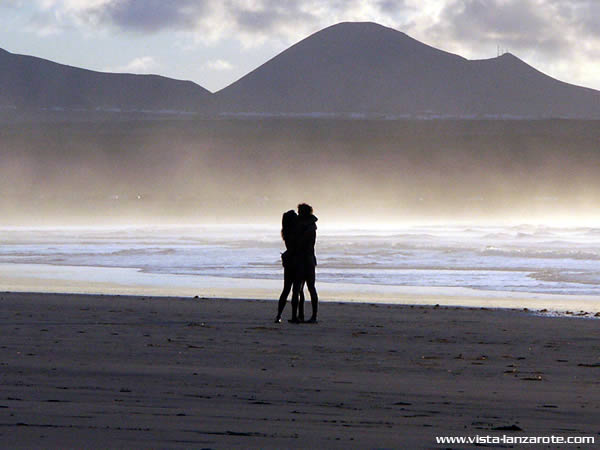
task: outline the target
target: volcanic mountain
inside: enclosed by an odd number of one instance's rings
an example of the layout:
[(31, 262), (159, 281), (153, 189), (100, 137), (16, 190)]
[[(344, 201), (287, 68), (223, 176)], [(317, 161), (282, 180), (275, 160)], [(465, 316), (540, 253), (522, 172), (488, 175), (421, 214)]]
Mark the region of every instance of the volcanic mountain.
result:
[(142, 75), (107, 73), (92, 71), (60, 64), (36, 57), (13, 54), (0, 49), (0, 109), (12, 108), (30, 110), (48, 109), (83, 110), (160, 111), (199, 111), (209, 102), (212, 95), (209, 91), (190, 81), (181, 81), (154, 75)]
[(442, 51), (422, 43), (401, 32), (373, 23), (340, 23), (317, 32), (289, 48), (242, 78), (215, 94), (222, 112), (243, 113), (335, 113), (362, 113), (418, 116), (423, 115), (433, 116), (472, 117), (491, 116), (600, 118), (600, 92), (562, 82), (545, 75), (511, 54), (483, 60), (468, 60), (460, 56)]

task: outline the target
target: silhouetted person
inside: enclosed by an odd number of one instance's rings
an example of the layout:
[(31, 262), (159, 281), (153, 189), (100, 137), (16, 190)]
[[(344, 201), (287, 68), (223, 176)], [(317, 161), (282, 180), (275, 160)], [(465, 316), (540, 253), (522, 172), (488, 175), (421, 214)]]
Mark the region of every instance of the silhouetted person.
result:
[(293, 286), (292, 303), (292, 318), (291, 322), (298, 323), (300, 322), (297, 312), (298, 306), (298, 299), (305, 281), (310, 294), (312, 310), (312, 315), (308, 322), (313, 323), (317, 323), (318, 303), (318, 295), (315, 287), (316, 265), (317, 265), (315, 253), (316, 233), (317, 228), (316, 223), (318, 219), (314, 216), (312, 207), (307, 204), (303, 203), (298, 206), (298, 233), (296, 251), (297, 270)]
[[(275, 322), (277, 323), (281, 322), (281, 317), (287, 301), (287, 298), (297, 277), (297, 264), (296, 251), (298, 244), (299, 221), (298, 216), (294, 210), (289, 210), (282, 215), (282, 225), (281, 236), (286, 246), (286, 250), (282, 255), (282, 264), (284, 268), (284, 286), (278, 302), (278, 310)], [(300, 299), (298, 319), (304, 321), (304, 303), (303, 284), (300, 285)]]

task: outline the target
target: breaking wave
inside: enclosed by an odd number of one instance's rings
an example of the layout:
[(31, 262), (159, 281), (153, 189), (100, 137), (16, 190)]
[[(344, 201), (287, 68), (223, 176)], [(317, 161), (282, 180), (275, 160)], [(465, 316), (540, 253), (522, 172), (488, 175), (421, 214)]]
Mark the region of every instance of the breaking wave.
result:
[[(319, 282), (409, 286), (454, 286), (496, 291), (529, 292), (600, 295), (600, 228), (557, 228), (523, 225), (514, 227), (490, 227), (431, 226), (378, 229), (351, 229), (319, 228), (317, 247)], [(167, 274), (205, 275), (237, 278), (280, 279), (282, 274), (280, 254), (284, 249), (277, 226), (272, 227), (241, 225), (237, 226), (158, 227), (138, 227), (103, 229), (29, 229), (17, 228), (1, 230), (0, 263), (51, 264), (55, 265), (135, 268), (145, 272)]]

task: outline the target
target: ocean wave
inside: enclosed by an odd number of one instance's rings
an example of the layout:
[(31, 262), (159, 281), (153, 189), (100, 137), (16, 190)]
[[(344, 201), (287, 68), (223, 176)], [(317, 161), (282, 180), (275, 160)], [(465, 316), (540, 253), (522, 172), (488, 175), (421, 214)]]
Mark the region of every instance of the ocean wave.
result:
[[(563, 229), (531, 226), (511, 227), (401, 227), (394, 230), (347, 230), (319, 232), (317, 243), (318, 281), (409, 286), (448, 286), (490, 290), (579, 294), (598, 293), (600, 284), (600, 228)], [(245, 226), (204, 228), (100, 230), (61, 231), (48, 234), (45, 230), (3, 234), (0, 250), (0, 262), (71, 266), (126, 267), (153, 273), (223, 276), (236, 278), (281, 279), (282, 273), (280, 255), (284, 247), (277, 228), (252, 229)]]
[(484, 250), (480, 251), (480, 255), (485, 256), (498, 256), (527, 259), (564, 259), (585, 260), (596, 261), (600, 260), (600, 254), (593, 252), (577, 250), (568, 250), (564, 249), (552, 250), (525, 248), (527, 249), (507, 249), (491, 246), (487, 246)]
[(156, 255), (171, 255), (176, 253), (176, 250), (172, 248), (136, 248), (134, 249), (125, 249), (106, 253), (106, 255), (113, 256), (140, 256), (149, 255), (147, 256)]
[(496, 233), (492, 233), (486, 234), (482, 237), (487, 240), (509, 240), (514, 238), (514, 235), (508, 233), (498, 232)]
[(600, 286), (600, 271), (576, 271), (554, 270), (542, 270), (529, 274), (529, 277), (539, 281), (562, 283), (573, 283)]

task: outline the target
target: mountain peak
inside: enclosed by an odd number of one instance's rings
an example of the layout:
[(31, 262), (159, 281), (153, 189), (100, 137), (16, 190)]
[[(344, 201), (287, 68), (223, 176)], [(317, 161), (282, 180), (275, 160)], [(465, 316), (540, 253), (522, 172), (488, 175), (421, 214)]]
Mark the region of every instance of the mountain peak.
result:
[(330, 38), (338, 37), (344, 39), (371, 39), (384, 40), (388, 39), (395, 40), (403, 39), (411, 41), (418, 42), (402, 32), (373, 22), (341, 22), (325, 28), (317, 32), (310, 36), (305, 40), (317, 37), (326, 36)]
[(497, 57), (499, 61), (514, 62), (525, 62), (523, 61), (515, 55), (509, 52), (507, 52)]
[(365, 31), (381, 31), (385, 30), (398, 31), (393, 29), (374, 22), (369, 22), (367, 21), (363, 22), (359, 22), (345, 21), (329, 26), (322, 30), (323, 31), (328, 29), (333, 30), (342, 30)]
[(471, 61), (460, 56), (432, 47), (396, 30), (371, 22), (341, 22), (321, 30), (300, 41), (215, 95), (221, 111), (278, 114), (311, 114), (316, 113), (339, 114), (384, 114), (417, 117), (477, 117), (509, 115), (515, 117), (596, 117), (600, 115), (599, 93), (568, 85), (545, 75), (510, 53), (491, 59)]

